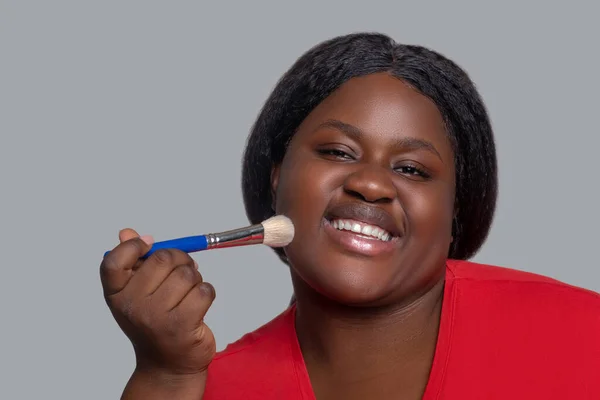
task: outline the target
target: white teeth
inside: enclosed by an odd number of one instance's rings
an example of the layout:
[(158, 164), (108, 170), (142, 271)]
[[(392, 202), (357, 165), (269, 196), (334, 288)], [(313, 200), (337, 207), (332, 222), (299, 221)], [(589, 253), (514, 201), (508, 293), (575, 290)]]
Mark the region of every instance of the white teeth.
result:
[(376, 238), (383, 241), (388, 241), (392, 239), (392, 235), (388, 232), (379, 227), (358, 222), (349, 220), (336, 219), (336, 220), (331, 221), (331, 225), (336, 229), (342, 230), (346, 230), (372, 237)]

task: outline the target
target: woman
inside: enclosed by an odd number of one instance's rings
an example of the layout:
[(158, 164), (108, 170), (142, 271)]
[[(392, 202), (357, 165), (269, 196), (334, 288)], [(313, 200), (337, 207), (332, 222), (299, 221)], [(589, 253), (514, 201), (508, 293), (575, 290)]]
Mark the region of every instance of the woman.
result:
[(290, 268), (296, 300), (285, 312), (216, 355), (213, 335), (202, 319), (214, 298), (214, 288), (203, 281), (189, 255), (173, 250), (157, 252), (143, 263), (137, 261), (153, 241), (130, 230), (120, 232), (121, 243), (102, 262), (101, 275), (108, 306), (136, 349), (137, 365), (122, 398), (135, 399), (370, 399), (600, 399), (600, 295), (533, 274), (465, 261), (478, 251), (490, 230), (497, 196), (496, 156), (492, 131), (484, 105), (466, 73), (448, 59), (423, 47), (400, 45), (381, 34), (352, 34), (326, 41), (304, 54), (283, 77), (266, 103), (250, 135), (244, 158), (243, 195), (250, 222), (257, 223), (277, 213), (289, 216), (295, 225), (295, 239), (277, 254)]

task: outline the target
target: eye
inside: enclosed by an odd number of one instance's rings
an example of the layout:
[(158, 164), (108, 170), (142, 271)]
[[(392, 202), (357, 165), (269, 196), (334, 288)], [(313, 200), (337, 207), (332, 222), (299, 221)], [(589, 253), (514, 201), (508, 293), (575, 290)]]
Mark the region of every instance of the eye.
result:
[(413, 178), (428, 179), (430, 178), (430, 175), (422, 168), (414, 164), (406, 164), (396, 167), (394, 170), (399, 173)]
[(338, 149), (320, 149), (319, 148), (318, 153), (327, 157), (331, 159), (344, 160), (351, 160), (354, 158), (346, 152), (342, 150)]

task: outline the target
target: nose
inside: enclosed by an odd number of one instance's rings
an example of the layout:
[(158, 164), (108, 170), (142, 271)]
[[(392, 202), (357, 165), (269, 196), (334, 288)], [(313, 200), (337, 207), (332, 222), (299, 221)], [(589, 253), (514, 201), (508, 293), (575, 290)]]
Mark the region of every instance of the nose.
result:
[(358, 197), (364, 201), (373, 203), (380, 202), (386, 203), (392, 201), (397, 195), (396, 188), (388, 172), (382, 168), (370, 166), (361, 169), (349, 175), (344, 182), (344, 188), (345, 192), (353, 196)]

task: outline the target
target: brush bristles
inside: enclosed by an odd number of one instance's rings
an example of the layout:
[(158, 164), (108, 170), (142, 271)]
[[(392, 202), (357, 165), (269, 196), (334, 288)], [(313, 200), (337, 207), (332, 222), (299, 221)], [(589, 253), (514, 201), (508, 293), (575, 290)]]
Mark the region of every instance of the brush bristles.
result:
[(262, 226), (264, 227), (264, 237), (263, 244), (272, 247), (283, 247), (288, 245), (293, 240), (294, 234), (294, 226), (292, 222), (288, 217), (281, 215), (276, 215), (262, 222)]

